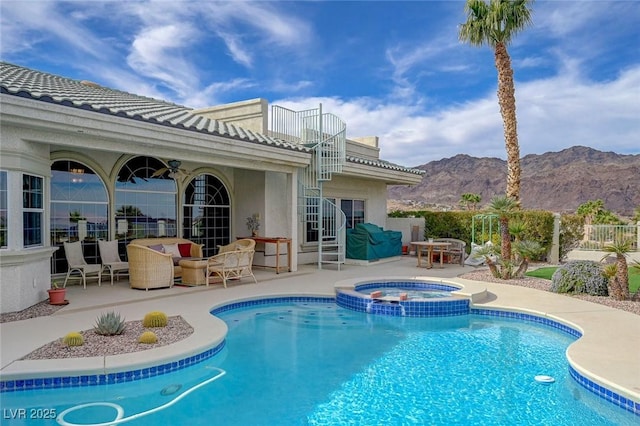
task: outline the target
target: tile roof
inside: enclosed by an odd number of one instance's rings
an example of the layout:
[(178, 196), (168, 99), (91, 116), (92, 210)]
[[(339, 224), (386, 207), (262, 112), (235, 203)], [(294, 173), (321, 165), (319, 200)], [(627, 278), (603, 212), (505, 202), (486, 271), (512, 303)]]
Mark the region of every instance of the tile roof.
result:
[(193, 113), (191, 108), (164, 101), (103, 87), (91, 82), (74, 80), (2, 62), (0, 62), (0, 93), (23, 97), (70, 107), (167, 126), (262, 144), (304, 152), (312, 152), (309, 148), (274, 138), (224, 122), (204, 117)]
[(410, 168), (392, 163), (385, 160), (374, 160), (358, 157), (351, 156), (347, 156), (346, 159), (348, 162), (366, 165), (381, 168), (392, 170), (421, 175), (425, 174), (425, 171), (420, 169)]
[[(288, 142), (220, 121), (212, 119), (193, 113), (193, 109), (172, 103), (108, 88), (89, 81), (81, 81), (54, 75), (0, 61), (0, 93), (27, 98), (140, 121), (209, 134), (303, 152), (311, 152), (311, 149), (299, 144)], [(405, 167), (381, 160), (373, 160), (350, 156), (346, 157), (347, 162), (420, 175), (425, 173), (421, 170)]]

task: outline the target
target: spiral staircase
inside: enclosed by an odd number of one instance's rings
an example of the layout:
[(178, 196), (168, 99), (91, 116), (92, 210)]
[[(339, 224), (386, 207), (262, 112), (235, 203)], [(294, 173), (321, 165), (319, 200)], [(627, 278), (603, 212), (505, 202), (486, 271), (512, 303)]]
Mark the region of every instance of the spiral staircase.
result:
[(298, 173), (298, 214), (301, 221), (306, 224), (306, 229), (318, 234), (318, 268), (321, 269), (323, 264), (337, 264), (338, 270), (345, 261), (346, 239), (346, 217), (337, 205), (323, 196), (323, 183), (331, 180), (333, 173), (340, 173), (345, 162), (346, 142), (346, 124), (335, 115), (323, 112), (321, 103), (318, 108), (300, 111), (295, 111), (275, 105), (272, 106), (271, 119), (271, 135), (290, 142), (301, 144), (313, 150), (312, 162)]

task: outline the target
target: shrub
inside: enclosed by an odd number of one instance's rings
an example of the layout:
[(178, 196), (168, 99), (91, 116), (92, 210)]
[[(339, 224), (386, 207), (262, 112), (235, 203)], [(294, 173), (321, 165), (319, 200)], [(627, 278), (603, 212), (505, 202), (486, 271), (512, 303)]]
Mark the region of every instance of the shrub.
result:
[(146, 331), (141, 334), (138, 340), (139, 343), (148, 344), (152, 344), (157, 343), (158, 339), (155, 333), (150, 331)]
[(125, 321), (121, 318), (120, 314), (112, 311), (107, 313), (102, 314), (96, 321), (96, 326), (95, 324), (94, 330), (97, 334), (102, 335), (110, 336), (111, 335), (119, 335), (123, 333), (126, 327)]
[(63, 339), (63, 343), (68, 346), (82, 346), (84, 343), (84, 339), (81, 333), (77, 332), (71, 332), (66, 335), (65, 335)]
[(589, 261), (573, 261), (559, 267), (552, 277), (551, 291), (559, 293), (579, 293), (600, 296), (608, 296), (608, 280), (603, 274), (601, 267), (597, 262)]
[(559, 241), (560, 243), (560, 260), (562, 261), (566, 260), (567, 254), (574, 248), (578, 247), (584, 233), (584, 218), (578, 215), (564, 214), (561, 217)]
[(167, 326), (168, 320), (167, 316), (165, 313), (158, 311), (153, 311), (146, 314), (143, 320), (143, 325), (145, 328), (156, 327), (163, 327)]

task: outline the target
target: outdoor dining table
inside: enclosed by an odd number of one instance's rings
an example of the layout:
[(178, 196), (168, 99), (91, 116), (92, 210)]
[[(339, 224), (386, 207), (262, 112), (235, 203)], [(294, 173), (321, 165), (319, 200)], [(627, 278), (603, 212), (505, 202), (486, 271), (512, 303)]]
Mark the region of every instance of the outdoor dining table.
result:
[(418, 241), (416, 242), (411, 242), (411, 245), (416, 247), (417, 256), (418, 262), (417, 266), (420, 267), (422, 266), (421, 259), (423, 248), (427, 248), (427, 268), (429, 269), (433, 267), (432, 260), (432, 255), (435, 250), (439, 251), (440, 256), (440, 267), (443, 267), (444, 250), (452, 244), (449, 242), (444, 242), (422, 241)]

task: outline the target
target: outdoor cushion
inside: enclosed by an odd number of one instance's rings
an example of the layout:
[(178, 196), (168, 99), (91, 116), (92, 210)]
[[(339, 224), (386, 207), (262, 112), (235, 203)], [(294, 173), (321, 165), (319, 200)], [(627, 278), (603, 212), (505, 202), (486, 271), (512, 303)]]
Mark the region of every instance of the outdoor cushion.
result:
[(177, 244), (163, 244), (164, 252), (170, 254), (174, 257), (180, 258), (181, 257), (180, 251)]
[(179, 242), (178, 247), (181, 257), (191, 257), (191, 243), (180, 243)]

